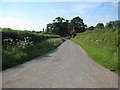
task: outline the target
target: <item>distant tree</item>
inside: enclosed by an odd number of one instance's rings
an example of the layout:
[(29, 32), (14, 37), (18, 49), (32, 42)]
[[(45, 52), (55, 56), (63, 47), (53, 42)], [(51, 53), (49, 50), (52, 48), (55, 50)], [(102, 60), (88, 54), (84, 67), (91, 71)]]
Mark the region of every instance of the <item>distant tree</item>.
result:
[(111, 23), (107, 23), (106, 26), (106, 28), (113, 28), (113, 25)]
[(40, 33), (42, 33), (42, 31), (37, 32)]
[(52, 34), (53, 26), (53, 25), (54, 24), (50, 23), (48, 25), (47, 23), (47, 28), (45, 32), (48, 34)]
[(104, 28), (104, 24), (102, 23), (98, 23), (95, 27), (95, 29), (103, 29)]
[(114, 26), (113, 24), (114, 28), (120, 28), (120, 20), (116, 20), (115, 22), (114, 20)]
[(3, 30), (12, 30), (14, 29), (8, 28), (3, 28)]
[(59, 17), (55, 18), (55, 21), (59, 22), (57, 23), (62, 23), (65, 19), (62, 17)]
[(13, 30), (10, 28), (5, 28), (8, 30)]
[[(83, 23), (83, 19), (79, 18), (81, 17), (76, 17), (71, 20), (66, 20), (62, 17), (58, 17), (54, 19), (53, 22), (54, 23), (51, 23), (47, 24), (47, 27), (45, 33), (52, 34), (54, 34), (59, 35), (63, 37), (67, 36), (71, 36), (72, 34), (72, 36), (76, 35), (76, 33), (83, 32), (86, 30), (87, 27), (88, 26)], [(73, 31), (75, 34), (73, 35)]]
[(112, 21), (108, 22), (105, 26), (107, 28), (120, 28), (120, 20), (115, 20), (117, 21)]
[(94, 26), (91, 26), (86, 29), (88, 30), (94, 30)]
[(71, 20), (71, 25), (73, 29), (73, 26), (76, 33), (83, 32), (85, 31), (85, 26), (83, 22), (83, 18), (82, 20), (80, 17), (76, 17)]
[(35, 33), (37, 31), (33, 30), (31, 31)]

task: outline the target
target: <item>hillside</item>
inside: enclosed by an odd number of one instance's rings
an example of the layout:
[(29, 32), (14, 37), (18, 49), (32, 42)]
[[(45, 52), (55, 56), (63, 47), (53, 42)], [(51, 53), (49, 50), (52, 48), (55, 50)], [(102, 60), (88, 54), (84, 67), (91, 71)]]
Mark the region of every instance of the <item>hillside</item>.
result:
[(118, 65), (118, 48), (120, 44), (119, 42), (120, 42), (118, 39), (118, 29), (104, 29), (106, 28), (99, 30), (87, 30), (87, 31), (82, 33), (78, 33), (75, 38), (71, 39), (73, 41), (81, 46), (89, 55), (91, 57), (98, 63), (102, 65), (107, 68), (108, 68), (113, 71), (119, 71), (120, 73), (120, 70), (118, 70), (118, 66), (120, 68)]

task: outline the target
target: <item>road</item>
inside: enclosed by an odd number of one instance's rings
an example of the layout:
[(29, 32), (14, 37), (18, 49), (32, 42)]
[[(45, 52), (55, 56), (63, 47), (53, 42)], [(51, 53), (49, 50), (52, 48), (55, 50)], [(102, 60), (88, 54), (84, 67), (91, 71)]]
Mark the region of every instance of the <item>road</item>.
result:
[(93, 61), (81, 47), (69, 40), (66, 40), (63, 44), (56, 49), (45, 55), (34, 59), (26, 63), (3, 71), (2, 76), (3, 80), (2, 84), (3, 88), (118, 88), (118, 75), (115, 73), (105, 68)]

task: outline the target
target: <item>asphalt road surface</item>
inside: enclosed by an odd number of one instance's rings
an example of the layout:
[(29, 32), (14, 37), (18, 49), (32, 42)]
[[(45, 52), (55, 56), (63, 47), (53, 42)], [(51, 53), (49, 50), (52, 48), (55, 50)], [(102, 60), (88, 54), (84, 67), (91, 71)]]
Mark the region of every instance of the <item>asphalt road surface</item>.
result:
[(67, 40), (60, 46), (56, 49), (45, 55), (34, 59), (33, 60), (21, 65), (3, 71), (2, 76), (3, 81), (2, 82), (2, 87), (5, 88), (118, 88), (118, 75), (115, 73), (105, 68), (93, 61), (81, 47), (69, 40)]

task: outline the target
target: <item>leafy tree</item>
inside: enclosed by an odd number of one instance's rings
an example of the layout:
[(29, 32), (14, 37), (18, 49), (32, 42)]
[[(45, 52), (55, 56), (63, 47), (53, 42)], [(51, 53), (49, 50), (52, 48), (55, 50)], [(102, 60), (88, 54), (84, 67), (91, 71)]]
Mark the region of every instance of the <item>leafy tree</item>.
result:
[(108, 22), (105, 26), (107, 28), (120, 28), (120, 21), (118, 20), (114, 21), (112, 21)]
[(88, 30), (94, 30), (94, 26), (91, 26), (86, 29)]
[(56, 20), (54, 21), (57, 21), (59, 23), (63, 23), (64, 20), (66, 20), (62, 17), (58, 17), (54, 19)]
[(80, 17), (76, 17), (71, 20), (71, 23), (72, 29), (73, 27), (76, 33), (83, 32), (85, 31), (85, 26), (83, 22), (83, 18), (82, 20)]
[[(83, 32), (86, 30), (87, 27), (88, 26), (83, 23), (83, 19), (79, 18), (81, 17), (76, 17), (71, 20), (66, 20), (62, 17), (57, 17), (57, 19), (56, 17), (54, 21), (53, 19), (53, 23), (51, 23), (47, 24), (47, 28), (45, 32), (49, 34), (54, 34), (59, 35), (63, 37), (68, 36), (72, 36), (76, 35), (76, 33)], [(73, 31), (75, 34), (73, 35)]]
[(62, 36), (66, 36), (68, 29), (67, 25), (68, 27), (68, 20), (66, 20), (62, 17), (57, 17), (57, 19), (56, 17), (54, 21), (53, 19), (53, 23), (47, 24), (47, 31), (46, 32), (50, 34), (54, 34)]
[(103, 23), (99, 23), (94, 27), (97, 29), (103, 29), (104, 28), (104, 24)]
[(74, 30), (70, 32), (72, 38), (76, 36), (76, 31)]
[(47, 24), (46, 34), (47, 33), (48, 34), (52, 34), (52, 32), (51, 32), (53, 28), (53, 25), (54, 24), (51, 23)]

